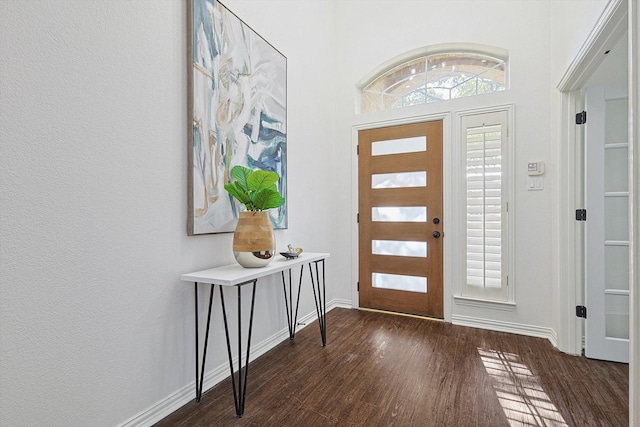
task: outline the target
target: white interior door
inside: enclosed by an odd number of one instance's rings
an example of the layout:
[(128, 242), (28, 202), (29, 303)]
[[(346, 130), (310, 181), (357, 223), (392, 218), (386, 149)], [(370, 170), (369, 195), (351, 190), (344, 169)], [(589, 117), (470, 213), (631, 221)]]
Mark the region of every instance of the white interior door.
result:
[(585, 355), (590, 358), (628, 363), (629, 359), (629, 260), (628, 177), (628, 93), (626, 85), (588, 87), (586, 95), (587, 119), (585, 137), (585, 194), (587, 214), (585, 242), (585, 276), (586, 286), (585, 295), (587, 309)]

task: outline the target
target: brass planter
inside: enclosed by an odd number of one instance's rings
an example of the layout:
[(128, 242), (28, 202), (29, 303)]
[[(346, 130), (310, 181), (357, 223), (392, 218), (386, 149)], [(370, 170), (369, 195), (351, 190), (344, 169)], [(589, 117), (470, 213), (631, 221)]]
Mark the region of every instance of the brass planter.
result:
[(233, 240), (233, 248), (234, 256), (237, 262), (244, 267), (249, 268), (263, 267), (269, 264), (275, 255), (276, 244), (272, 224), (267, 211), (246, 211), (240, 213)]

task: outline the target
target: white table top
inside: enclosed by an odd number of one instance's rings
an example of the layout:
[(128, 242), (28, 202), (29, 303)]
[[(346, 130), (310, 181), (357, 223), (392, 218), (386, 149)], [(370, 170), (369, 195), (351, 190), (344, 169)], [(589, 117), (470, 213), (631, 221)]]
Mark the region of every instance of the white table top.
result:
[(287, 259), (279, 254), (267, 267), (253, 268), (244, 268), (237, 263), (181, 275), (181, 280), (190, 282), (194, 282), (223, 285), (224, 286), (235, 286), (255, 279), (287, 270), (295, 266), (325, 259), (330, 257), (330, 253), (309, 253), (303, 252), (299, 257), (292, 259)]

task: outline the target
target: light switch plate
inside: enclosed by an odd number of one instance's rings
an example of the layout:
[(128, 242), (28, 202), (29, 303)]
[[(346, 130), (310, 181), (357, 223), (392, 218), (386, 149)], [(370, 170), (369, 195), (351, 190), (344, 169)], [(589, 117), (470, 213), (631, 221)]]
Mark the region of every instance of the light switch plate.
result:
[(527, 190), (530, 191), (540, 191), (544, 189), (544, 178), (542, 177), (533, 177), (529, 176), (528, 178), (527, 176)]

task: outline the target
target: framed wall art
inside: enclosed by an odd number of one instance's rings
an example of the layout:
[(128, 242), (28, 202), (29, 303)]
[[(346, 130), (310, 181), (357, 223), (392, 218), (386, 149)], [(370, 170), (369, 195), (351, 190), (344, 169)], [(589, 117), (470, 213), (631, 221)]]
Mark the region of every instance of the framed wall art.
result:
[[(229, 181), (231, 168), (236, 165), (276, 172), (281, 176), (277, 184), (280, 193), (286, 200), (287, 178), (286, 154), (287, 150), (287, 80), (287, 58), (217, 0), (190, 0), (188, 16), (188, 55), (189, 59), (188, 98), (189, 129), (188, 144), (188, 233), (192, 235), (229, 232), (234, 231), (241, 207), (223, 188)], [(288, 227), (287, 208), (286, 204), (269, 212), (275, 230)]]

